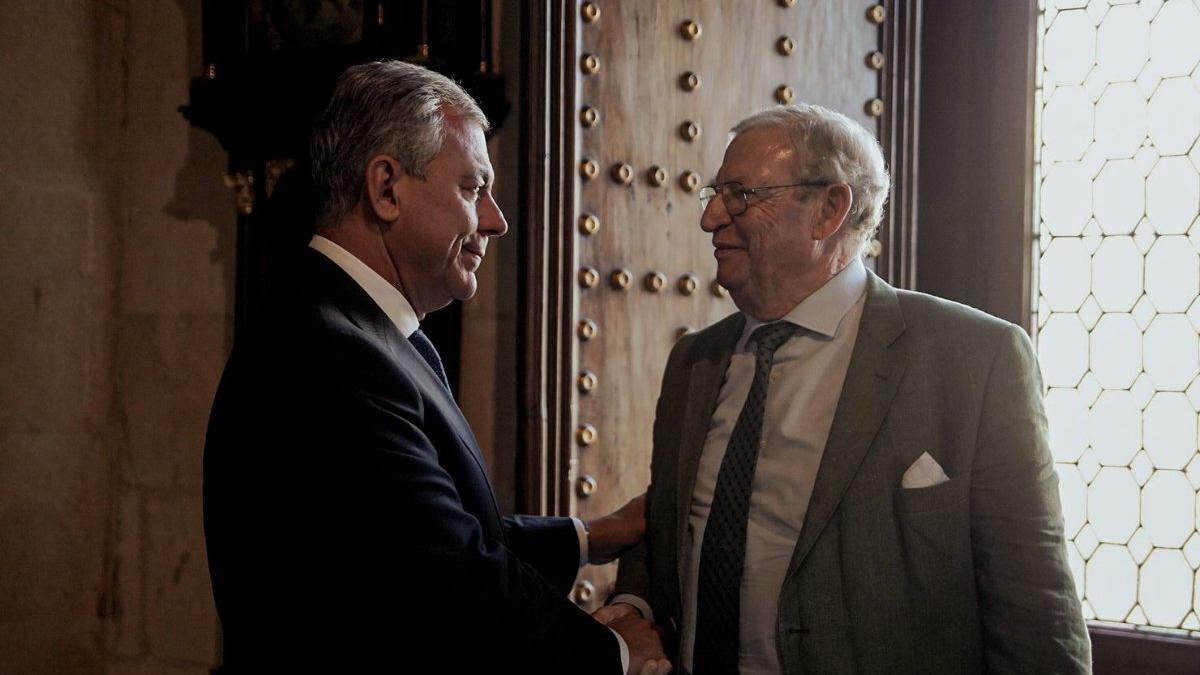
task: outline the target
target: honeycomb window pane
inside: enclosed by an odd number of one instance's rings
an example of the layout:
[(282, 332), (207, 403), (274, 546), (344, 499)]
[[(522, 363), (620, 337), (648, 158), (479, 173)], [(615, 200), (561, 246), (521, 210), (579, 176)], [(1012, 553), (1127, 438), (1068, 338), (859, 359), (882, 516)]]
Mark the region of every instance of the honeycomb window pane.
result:
[(1149, 55), (1149, 25), (1140, 8), (1133, 6), (1118, 6), (1111, 9), (1105, 16), (1098, 30), (1097, 40), (1098, 66), (1105, 79), (1111, 82), (1132, 81), (1138, 75)]
[(1088, 489), (1088, 521), (1094, 529), (1099, 540), (1104, 543), (1121, 544), (1127, 543), (1139, 524), (1139, 488), (1130, 470), (1125, 468), (1105, 467), (1100, 470)]
[(1183, 393), (1164, 392), (1157, 394), (1146, 408), (1143, 418), (1143, 435), (1145, 448), (1155, 467), (1159, 469), (1183, 470), (1196, 453), (1197, 433), (1197, 415)]
[(1156, 232), (1160, 234), (1183, 234), (1187, 232), (1200, 206), (1200, 177), (1187, 157), (1175, 156), (1161, 158), (1147, 179), (1146, 192), (1146, 204), (1147, 214)]
[(1079, 86), (1057, 88), (1045, 106), (1042, 117), (1042, 134), (1045, 145), (1045, 159), (1056, 161), (1080, 159), (1091, 144), (1093, 135), (1094, 107), (1084, 88)]
[(1040, 199), (1041, 215), (1046, 227), (1051, 234), (1059, 236), (1076, 236), (1082, 232), (1092, 212), (1092, 179), (1081, 162), (1061, 162), (1052, 165), (1047, 169), (1042, 185)]
[(1132, 158), (1143, 144), (1147, 135), (1148, 109), (1146, 100), (1137, 86), (1131, 83), (1109, 85), (1096, 105), (1095, 120), (1096, 146), (1106, 159)]
[(1068, 314), (1053, 314), (1039, 333), (1038, 349), (1039, 358), (1046, 384), (1052, 387), (1074, 387), (1079, 383), (1088, 367), (1088, 333), (1078, 317)]
[(1124, 235), (1132, 233), (1144, 214), (1144, 179), (1140, 169), (1134, 160), (1117, 160), (1107, 162), (1093, 183), (1093, 200), (1095, 215), (1104, 233), (1108, 235)]
[(1131, 386), (1142, 370), (1142, 355), (1141, 332), (1130, 314), (1105, 314), (1092, 331), (1090, 342), (1091, 348), (1090, 361), (1092, 370), (1103, 388), (1110, 389), (1125, 389)]
[[(1128, 466), (1141, 448), (1141, 409), (1136, 403), (1133, 394), (1128, 391), (1105, 391), (1090, 409), (1090, 442), (1101, 465), (1123, 467)], [(1050, 418), (1053, 424), (1053, 413)]]
[(1143, 291), (1143, 256), (1131, 237), (1105, 237), (1092, 258), (1092, 290), (1102, 310), (1112, 312), (1127, 312), (1133, 309)]
[(1083, 241), (1077, 238), (1055, 238), (1042, 256), (1040, 275), (1042, 292), (1052, 311), (1076, 311), (1088, 296), (1091, 280), (1091, 261), (1089, 253)]
[(1191, 0), (1168, 0), (1159, 11), (1152, 22), (1150, 40), (1150, 57), (1159, 71), (1166, 75), (1184, 75), (1190, 73), (1200, 58), (1200, 41), (1196, 40), (1200, 32), (1200, 11)]
[(1038, 30), (1036, 152), (1036, 342), (1047, 393), (1045, 401), (1051, 448), (1058, 476), (1071, 571), (1081, 595), (1085, 618), (1200, 633), (1200, 395), (1200, 36), (1200, 0), (1043, 0)]
[(1153, 552), (1143, 566), (1139, 575), (1139, 603), (1145, 612), (1148, 621), (1160, 626), (1172, 627), (1179, 626), (1191, 608), (1191, 599), (1187, 593), (1179, 590), (1185, 589), (1191, 584), (1192, 572), (1180, 550), (1160, 550)]
[[(1161, 155), (1181, 155), (1187, 153), (1200, 132), (1200, 93), (1188, 78), (1180, 77), (1163, 80), (1150, 99), (1149, 110), (1149, 135)], [(1200, 39), (1195, 42), (1200, 45)]]
[(1046, 35), (1044, 60), (1049, 77), (1057, 84), (1081, 84), (1095, 63), (1096, 31), (1091, 19), (1084, 10), (1062, 11), (1054, 19)]
[(1159, 313), (1174, 312), (1185, 312), (1200, 292), (1200, 261), (1195, 250), (1186, 237), (1178, 236), (1159, 237), (1146, 256), (1146, 291)]
[(1110, 621), (1123, 621), (1136, 602), (1138, 573), (1136, 565), (1125, 547), (1106, 544), (1100, 546), (1087, 563), (1086, 570), (1086, 596), (1098, 619)]
[(1184, 314), (1168, 314), (1157, 316), (1146, 331), (1144, 339), (1144, 362), (1146, 371), (1156, 389), (1160, 391), (1185, 391), (1196, 376), (1200, 365), (1198, 358), (1200, 347), (1196, 331)]
[(1152, 544), (1157, 547), (1181, 548), (1195, 532), (1194, 508), (1195, 492), (1183, 471), (1159, 471), (1155, 472), (1142, 491), (1142, 508), (1141, 515), (1143, 526)]

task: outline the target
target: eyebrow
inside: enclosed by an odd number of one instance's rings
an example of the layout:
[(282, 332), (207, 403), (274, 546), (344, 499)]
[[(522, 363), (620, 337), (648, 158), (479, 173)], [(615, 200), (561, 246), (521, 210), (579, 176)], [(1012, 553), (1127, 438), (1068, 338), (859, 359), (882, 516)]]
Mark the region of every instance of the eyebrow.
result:
[(475, 171), (473, 172), (465, 173), (461, 175), (460, 179), (467, 180), (482, 180), (485, 186), (491, 186), (493, 177), (489, 172), (483, 171)]

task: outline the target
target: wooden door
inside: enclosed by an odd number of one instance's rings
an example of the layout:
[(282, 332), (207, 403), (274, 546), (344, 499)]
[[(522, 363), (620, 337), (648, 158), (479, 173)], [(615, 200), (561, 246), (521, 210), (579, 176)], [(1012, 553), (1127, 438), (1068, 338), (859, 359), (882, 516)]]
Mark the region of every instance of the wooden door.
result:
[[(839, 110), (886, 135), (885, 148), (907, 141), (892, 128), (905, 126), (889, 90), (898, 49), (896, 22), (907, 22), (909, 7), (841, 0), (676, 0), (672, 1), (598, 0), (539, 4), (528, 21), (533, 57), (525, 78), (542, 78), (541, 100), (534, 84), (525, 128), (543, 136), (531, 136), (531, 184), (525, 216), (531, 225), (526, 303), (529, 329), (526, 444), (529, 449), (525, 507), (592, 518), (608, 513), (648, 486), (653, 414), (663, 368), (672, 345), (682, 333), (709, 325), (737, 310), (717, 283), (709, 236), (699, 229), (698, 188), (710, 182), (720, 165), (730, 128), (746, 115), (782, 102), (805, 101)], [(590, 610), (608, 596), (617, 567), (587, 568), (576, 590), (576, 600)], [(885, 237), (905, 227), (902, 218), (884, 228)]]

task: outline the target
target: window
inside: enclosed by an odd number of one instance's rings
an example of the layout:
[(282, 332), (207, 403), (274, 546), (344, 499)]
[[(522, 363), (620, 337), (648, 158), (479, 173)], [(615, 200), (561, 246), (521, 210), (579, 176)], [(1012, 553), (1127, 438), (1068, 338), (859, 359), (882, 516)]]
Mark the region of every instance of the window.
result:
[(1040, 0), (1038, 82), (1035, 99), (1036, 179), (1036, 339), (1047, 390), (1046, 404), (1060, 485), (1071, 566), (1088, 620), (1200, 634), (1200, 450), (1197, 413), (1200, 408), (1200, 94), (1200, 0)]

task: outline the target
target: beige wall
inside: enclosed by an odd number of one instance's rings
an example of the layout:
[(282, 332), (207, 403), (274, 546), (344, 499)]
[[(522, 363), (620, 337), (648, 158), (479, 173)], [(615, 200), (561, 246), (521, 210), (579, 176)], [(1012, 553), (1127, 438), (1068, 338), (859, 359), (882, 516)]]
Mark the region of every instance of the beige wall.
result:
[(208, 583), (201, 526), (200, 475), (204, 423), (228, 343), (234, 222), (230, 196), (220, 183), (225, 156), (211, 136), (190, 128), (175, 109), (186, 101), (188, 80), (200, 71), (200, 0), (56, 0), (36, 3), (0, 1), (0, 221), (6, 233), (0, 251), (0, 569), (0, 671), (18, 673), (205, 673), (217, 654), (217, 625)]
[[(226, 156), (212, 136), (191, 128), (176, 111), (186, 101), (189, 79), (200, 72), (200, 0), (0, 0), (0, 225), (5, 233), (0, 258), (0, 673), (205, 673), (217, 660), (219, 638), (202, 541), (201, 448), (211, 399), (230, 343), (235, 223), (232, 197), (221, 183)], [(491, 145), (500, 200), (514, 230), (492, 250), (480, 275), (481, 294), (464, 309), (463, 374), (478, 386), (464, 387), (462, 404), (489, 457), (502, 502), (511, 507), (515, 484), (518, 215), (517, 205), (519, 40), (501, 40), (498, 52), (515, 108)], [(505, 35), (518, 35), (518, 3), (504, 0), (497, 23)]]

